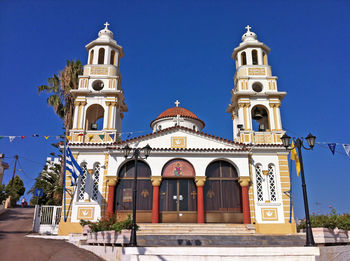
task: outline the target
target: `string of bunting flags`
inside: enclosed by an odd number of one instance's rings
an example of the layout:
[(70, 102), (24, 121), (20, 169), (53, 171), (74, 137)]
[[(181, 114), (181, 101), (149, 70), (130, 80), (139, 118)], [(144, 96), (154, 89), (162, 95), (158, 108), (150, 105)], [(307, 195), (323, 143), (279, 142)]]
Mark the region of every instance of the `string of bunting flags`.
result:
[[(8, 138), (10, 142), (12, 142), (17, 138), (23, 140), (29, 137), (36, 138), (43, 138), (46, 140), (48, 140), (50, 138), (54, 138), (57, 140), (58, 140), (65, 137), (64, 136), (60, 135), (44, 135), (34, 134), (30, 136), (18, 135), (13, 135), (9, 136), (5, 135), (0, 135), (0, 140), (6, 138)], [(126, 132), (118, 133), (119, 136), (123, 135), (127, 135), (126, 139), (127, 138), (128, 139), (134, 134), (138, 133), (147, 132), (146, 130), (142, 130), (144, 131), (140, 131)], [(115, 135), (116, 134), (108, 134), (112, 140), (114, 139)], [(93, 137), (93, 135), (86, 134), (90, 141)], [(105, 135), (101, 134), (102, 135), (98, 135), (101, 139), (102, 141), (105, 137)], [(66, 136), (67, 140), (71, 140), (72, 137), (70, 136)], [(77, 136), (82, 136), (85, 134), (80, 134)]]
[(336, 147), (337, 145), (342, 146), (347, 156), (350, 157), (350, 144), (335, 143), (333, 142), (334, 143), (326, 142), (315, 142), (318, 144), (324, 144), (328, 145), (329, 148), (333, 155), (334, 155), (336, 151)]
[[(335, 155), (337, 145), (342, 146), (347, 156), (350, 157), (350, 144), (346, 144), (331, 142), (317, 142), (315, 143), (320, 145), (324, 144), (329, 146), (328, 147), (334, 156), (334, 153)], [(52, 136), (44, 135), (34, 134), (30, 137), (39, 138), (41, 137), (47, 140), (50, 138), (55, 138), (57, 141), (65, 136), (60, 135), (56, 135)], [(27, 136), (18, 136), (12, 135), (14, 136), (10, 136), (0, 135), (0, 140), (4, 138), (8, 138), (10, 142), (12, 142), (17, 138), (24, 139), (29, 137)], [(122, 135), (127, 135), (126, 139), (129, 139), (133, 134), (147, 132), (146, 130), (141, 130), (143, 131), (138, 131), (126, 132), (118, 133), (120, 137)], [(92, 134), (87, 134), (87, 136), (90, 141), (94, 138)], [(100, 134), (102, 135), (98, 135), (102, 141), (103, 139), (104, 141), (105, 135), (104, 134)], [(115, 134), (108, 134), (112, 140), (114, 140)], [(66, 138), (70, 141), (72, 137), (70, 136), (66, 136)], [(85, 134), (80, 134), (77, 136), (82, 136)]]

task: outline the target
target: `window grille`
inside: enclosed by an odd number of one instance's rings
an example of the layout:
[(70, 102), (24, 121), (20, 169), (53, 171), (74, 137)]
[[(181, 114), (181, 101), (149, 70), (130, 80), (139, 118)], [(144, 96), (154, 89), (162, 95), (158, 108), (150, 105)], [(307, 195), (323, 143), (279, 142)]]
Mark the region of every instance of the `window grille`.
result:
[(98, 198), (98, 188), (100, 173), (100, 164), (96, 164), (94, 170), (93, 179), (92, 196), (92, 200), (97, 200)]
[(82, 167), (83, 173), (80, 177), (80, 184), (79, 191), (78, 200), (84, 200), (84, 194), (86, 186), (87, 174), (87, 168), (86, 164), (84, 164), (80, 167)]
[(269, 189), (270, 201), (275, 201), (277, 200), (276, 193), (275, 174), (274, 171), (274, 166), (272, 165), (270, 165), (268, 169), (268, 184)]
[(258, 201), (262, 201), (264, 200), (263, 195), (263, 181), (262, 172), (262, 168), (260, 165), (256, 167), (256, 181), (257, 197)]

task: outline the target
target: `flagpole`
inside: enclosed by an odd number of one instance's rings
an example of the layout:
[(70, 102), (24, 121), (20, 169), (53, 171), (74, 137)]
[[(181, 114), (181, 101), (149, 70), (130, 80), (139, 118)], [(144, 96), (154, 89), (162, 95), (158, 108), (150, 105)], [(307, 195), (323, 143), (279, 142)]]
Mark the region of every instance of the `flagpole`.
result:
[(63, 169), (64, 177), (64, 188), (63, 192), (64, 196), (64, 221), (65, 223), (67, 219), (66, 212), (66, 135), (64, 135), (64, 159), (63, 157), (64, 163), (64, 171)]

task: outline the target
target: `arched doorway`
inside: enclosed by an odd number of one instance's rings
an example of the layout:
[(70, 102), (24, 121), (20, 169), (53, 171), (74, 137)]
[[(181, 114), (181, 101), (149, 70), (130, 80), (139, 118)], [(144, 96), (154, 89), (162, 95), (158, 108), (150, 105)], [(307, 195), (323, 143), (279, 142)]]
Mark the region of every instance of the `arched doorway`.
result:
[(206, 181), (204, 187), (204, 198), (205, 220), (208, 223), (243, 223), (243, 219), (241, 194), (241, 188), (238, 182), (238, 174), (234, 166), (228, 162), (220, 160), (210, 163), (206, 170)]
[[(132, 215), (132, 194), (135, 165), (135, 163), (133, 160), (125, 163), (121, 168), (118, 174), (118, 183), (116, 187), (115, 193), (114, 206), (114, 213), (116, 210), (118, 219), (126, 219), (128, 215)], [(146, 163), (142, 161), (138, 161), (137, 168), (137, 191), (136, 200), (137, 218), (137, 222), (151, 222), (152, 218), (152, 193), (151, 172), (150, 167)]]
[(197, 219), (197, 190), (194, 182), (195, 172), (193, 166), (187, 161), (179, 159), (175, 159), (168, 162), (164, 167), (162, 173), (162, 182), (160, 188), (160, 201), (159, 205), (160, 217), (160, 222), (165, 223), (195, 223)]

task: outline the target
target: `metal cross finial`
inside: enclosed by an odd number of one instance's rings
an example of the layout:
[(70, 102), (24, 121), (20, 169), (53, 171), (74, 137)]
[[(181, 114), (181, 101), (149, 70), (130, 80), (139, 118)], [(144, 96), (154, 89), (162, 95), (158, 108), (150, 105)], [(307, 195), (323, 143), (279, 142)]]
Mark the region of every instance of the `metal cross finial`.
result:
[(175, 104), (177, 108), (180, 103), (177, 99), (175, 103)]
[(247, 32), (250, 32), (250, 29), (253, 28), (248, 25), (244, 28), (247, 29)]
[(106, 21), (107, 22), (103, 25), (105, 25), (105, 29), (108, 29), (108, 27), (110, 24)]

